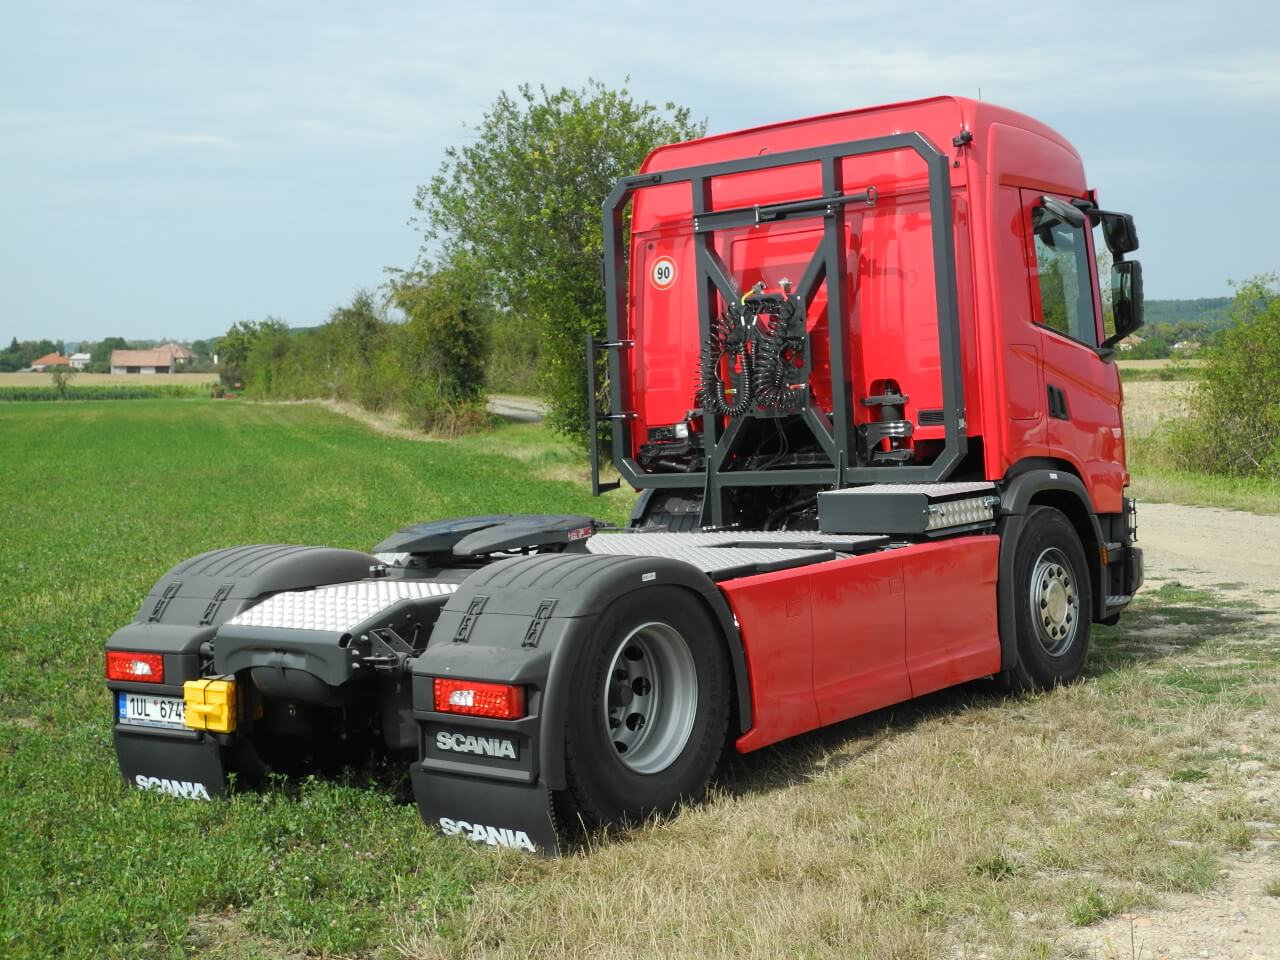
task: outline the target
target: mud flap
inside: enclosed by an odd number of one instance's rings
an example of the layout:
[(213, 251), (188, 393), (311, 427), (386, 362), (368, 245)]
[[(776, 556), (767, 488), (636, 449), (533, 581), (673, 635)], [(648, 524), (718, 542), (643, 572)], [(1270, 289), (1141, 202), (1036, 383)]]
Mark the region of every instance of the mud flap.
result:
[(218, 744), (211, 739), (198, 734), (188, 739), (136, 732), (117, 726), (114, 732), (115, 745), (120, 769), (124, 779), (129, 785), (190, 799), (207, 800), (225, 794), (225, 774)]
[(423, 821), (439, 829), (446, 836), (460, 836), (478, 843), (508, 847), (554, 856), (560, 852), (561, 840), (557, 830), (549, 789), (542, 783), (527, 784), (440, 773), (424, 769), (420, 762), (411, 765), (411, 775), (417, 804)]

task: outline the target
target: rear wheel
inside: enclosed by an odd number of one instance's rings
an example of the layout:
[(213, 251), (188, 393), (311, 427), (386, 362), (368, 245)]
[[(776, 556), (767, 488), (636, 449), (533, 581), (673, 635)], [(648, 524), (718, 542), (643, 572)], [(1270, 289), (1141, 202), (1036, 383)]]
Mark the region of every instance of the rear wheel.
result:
[(1018, 661), (1012, 678), (1016, 687), (1046, 689), (1076, 681), (1082, 673), (1089, 648), (1092, 602), (1090, 578), (1086, 557), (1075, 528), (1059, 510), (1038, 505), (1027, 512), (1016, 550), (1014, 563), (1016, 596)]
[(656, 587), (621, 598), (607, 610), (577, 664), (572, 688), (578, 694), (568, 707), (564, 732), (567, 788), (560, 797), (562, 813), (589, 826), (636, 819), (673, 809), (680, 801), (701, 797), (720, 757), (725, 740), (730, 703), (729, 668), (724, 643), (711, 617), (690, 592), (674, 587)]

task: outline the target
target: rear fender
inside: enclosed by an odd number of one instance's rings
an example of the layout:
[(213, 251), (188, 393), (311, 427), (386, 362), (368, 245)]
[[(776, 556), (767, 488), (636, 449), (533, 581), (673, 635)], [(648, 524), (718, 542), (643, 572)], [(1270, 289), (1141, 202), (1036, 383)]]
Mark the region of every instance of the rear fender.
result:
[[(156, 583), (132, 623), (115, 632), (105, 645), (108, 650), (163, 654), (164, 684), (107, 681), (111, 690), (182, 698), (184, 681), (201, 677), (201, 645), (212, 640), (219, 626), (270, 593), (353, 580), (366, 576), (375, 559), (357, 551), (289, 545), (257, 545), (221, 549), (196, 556), (173, 567)], [(122, 777), (132, 785), (189, 798), (206, 799), (223, 793), (228, 749), (208, 733), (192, 730), (152, 729), (117, 723), (113, 734)]]
[(719, 625), (731, 659), (741, 732), (751, 728), (751, 698), (745, 656), (734, 618), (719, 590), (707, 576), (689, 564), (667, 558), (552, 554), (508, 559), (485, 567), (468, 578), (449, 599), (437, 622), (426, 650), (413, 662), (415, 714), (421, 719), (454, 723), (462, 718), (434, 713), (430, 677), (445, 676), (516, 684), (531, 687), (530, 714), (540, 722), (535, 739), (536, 764), (527, 771), (530, 778), (540, 777), (555, 790), (565, 786), (561, 734), (577, 652), (607, 607), (622, 595), (657, 584), (687, 588), (705, 603)]
[(115, 633), (108, 642), (107, 649), (195, 656), (200, 643), (211, 638), (219, 626), (268, 594), (355, 580), (365, 577), (376, 560), (368, 554), (342, 549), (287, 545), (254, 545), (213, 550), (177, 564), (158, 580), (142, 604), (133, 622)]
[[(426, 650), (411, 662), (415, 719), (419, 728), (419, 757), (410, 770), (422, 819), (448, 833), (460, 833), (476, 841), (555, 853), (561, 840), (550, 791), (565, 788), (564, 723), (579, 653), (608, 606), (620, 596), (655, 585), (675, 585), (692, 591), (715, 613), (731, 655), (743, 723), (750, 724), (750, 699), (742, 647), (729, 608), (710, 579), (688, 564), (666, 558), (552, 554), (501, 560), (474, 573), (448, 601), (437, 622)], [(435, 712), (432, 680), (437, 676), (521, 685), (528, 691), (525, 718), (507, 721)]]

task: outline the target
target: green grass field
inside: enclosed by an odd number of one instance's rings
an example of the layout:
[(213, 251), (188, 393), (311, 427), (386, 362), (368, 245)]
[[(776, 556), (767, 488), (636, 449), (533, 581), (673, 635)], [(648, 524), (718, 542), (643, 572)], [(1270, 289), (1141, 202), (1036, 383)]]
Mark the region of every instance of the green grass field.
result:
[[(209, 548), (243, 542), (302, 542), (366, 548), (406, 522), (443, 516), (504, 511), (593, 513), (623, 519), (622, 507), (591, 499), (580, 484), (540, 478), (564, 461), (537, 426), (451, 444), (386, 439), (325, 410), (158, 400), (142, 404), (7, 404), (0, 408), (0, 487), (5, 511), (0, 571), (0, 956), (131, 956), (183, 942), (194, 917), (232, 909), (250, 918), (249, 930), (283, 946), (341, 953), (394, 940), (400, 918), (432, 916), (447, 927), (472, 881), (492, 870), (492, 860), (430, 836), (413, 807), (395, 802), (393, 793), (359, 783), (302, 783), (215, 804), (182, 804), (121, 788), (113, 763), (110, 706), (101, 682), (103, 640), (132, 617), (152, 583), (175, 561)], [(525, 461), (493, 452), (495, 445), (521, 455), (532, 436), (541, 453)], [(380, 773), (395, 788), (399, 770)]]
[(729, 764), (710, 802), (553, 862), (442, 840), (421, 824), (400, 768), (364, 770), (339, 781), (282, 782), (223, 801), (199, 803), (126, 789), (118, 779), (110, 737), (112, 710), (101, 681), (103, 640), (132, 617), (151, 584), (174, 562), (205, 549), (242, 542), (300, 542), (366, 548), (403, 523), (439, 516), (506, 511), (581, 512), (621, 521), (628, 498), (589, 499), (580, 463), (538, 426), (521, 425), (450, 443), (391, 438), (322, 408), (202, 401), (0, 404), (0, 491), (4, 507), (4, 548), (0, 555), (0, 957), (404, 957), (852, 957), (930, 960), (939, 956), (1040, 957), (1071, 955), (1073, 930), (1177, 892), (1209, 889), (1225, 856), (1251, 840), (1247, 823), (1280, 814), (1247, 798), (1241, 751), (1280, 772), (1280, 672), (1275, 623), (1241, 601), (1170, 586), (1148, 592), (1120, 628), (1100, 631), (1088, 682), (1043, 696), (1006, 699), (980, 687), (940, 694), (785, 743)]

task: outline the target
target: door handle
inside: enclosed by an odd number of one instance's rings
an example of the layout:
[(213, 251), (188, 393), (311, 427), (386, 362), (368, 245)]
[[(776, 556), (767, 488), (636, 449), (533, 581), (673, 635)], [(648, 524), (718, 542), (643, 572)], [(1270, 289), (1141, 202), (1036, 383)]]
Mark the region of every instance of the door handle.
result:
[(1050, 417), (1065, 421), (1069, 421), (1069, 413), (1065, 394), (1061, 389), (1053, 385), (1047, 385), (1048, 397), (1048, 411)]

